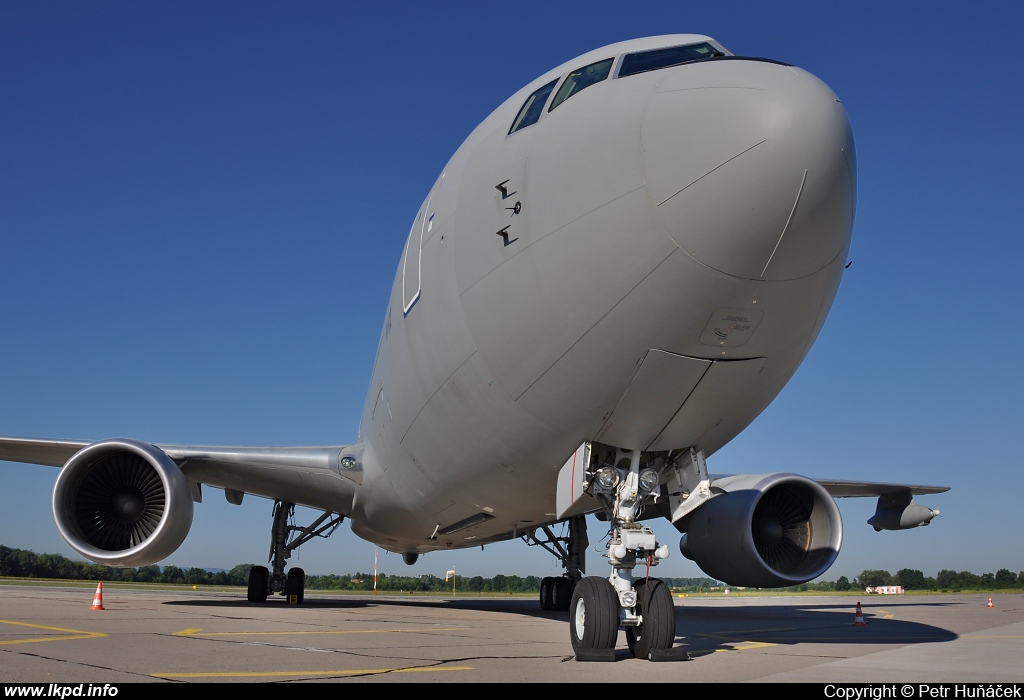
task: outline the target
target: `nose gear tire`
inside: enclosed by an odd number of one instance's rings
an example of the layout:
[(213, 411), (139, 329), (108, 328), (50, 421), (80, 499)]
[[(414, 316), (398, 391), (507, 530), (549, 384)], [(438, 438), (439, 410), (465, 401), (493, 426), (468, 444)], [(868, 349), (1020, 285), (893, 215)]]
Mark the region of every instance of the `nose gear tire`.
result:
[(675, 613), (671, 593), (668, 587), (662, 580), (653, 578), (633, 582), (637, 595), (637, 613), (643, 617), (642, 626), (626, 628), (627, 643), (634, 656), (639, 659), (649, 659), (652, 651), (671, 648), (675, 638)]
[(576, 586), (569, 606), (571, 643), (574, 651), (600, 649), (613, 649), (616, 641), (618, 629), (618, 599), (614, 589), (608, 580), (597, 577), (584, 577)]

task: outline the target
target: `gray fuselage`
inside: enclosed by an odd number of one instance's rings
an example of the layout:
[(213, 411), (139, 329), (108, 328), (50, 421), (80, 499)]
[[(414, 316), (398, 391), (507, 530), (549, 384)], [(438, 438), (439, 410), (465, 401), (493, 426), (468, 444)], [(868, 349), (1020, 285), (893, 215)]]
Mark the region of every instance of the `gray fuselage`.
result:
[[(596, 441), (625, 449), (664, 450), (694, 446), (710, 455), (738, 434), (773, 400), (796, 370), (820, 331), (840, 284), (853, 227), (856, 169), (852, 132), (843, 106), (826, 84), (801, 69), (763, 60), (730, 57), (620, 76), (616, 72), (626, 52), (708, 40), (691, 34), (626, 41), (585, 54), (541, 76), (507, 100), (478, 126), (449, 161), (416, 215), (394, 283), (361, 424), (364, 478), (349, 512), (357, 534), (395, 552), (479, 545), (555, 520), (556, 471), (583, 441)], [(615, 58), (609, 78), (587, 86), (525, 128), (508, 133), (526, 99), (539, 88), (588, 64)], [(432, 539), (437, 531), (482, 514), (481, 523)]]

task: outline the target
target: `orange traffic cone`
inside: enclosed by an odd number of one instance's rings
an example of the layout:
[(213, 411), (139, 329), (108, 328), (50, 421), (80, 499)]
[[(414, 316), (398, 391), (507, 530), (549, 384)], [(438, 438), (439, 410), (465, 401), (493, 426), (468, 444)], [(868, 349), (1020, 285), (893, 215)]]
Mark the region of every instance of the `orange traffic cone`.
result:
[(990, 608), (994, 608), (993, 600), (991, 596), (989, 596), (988, 599), (987, 607)]
[(102, 594), (102, 582), (99, 582), (96, 589), (93, 602), (89, 610), (105, 610), (103, 605)]
[(865, 621), (860, 601), (856, 606), (855, 620), (854, 625), (857, 626), (866, 626), (866, 621)]

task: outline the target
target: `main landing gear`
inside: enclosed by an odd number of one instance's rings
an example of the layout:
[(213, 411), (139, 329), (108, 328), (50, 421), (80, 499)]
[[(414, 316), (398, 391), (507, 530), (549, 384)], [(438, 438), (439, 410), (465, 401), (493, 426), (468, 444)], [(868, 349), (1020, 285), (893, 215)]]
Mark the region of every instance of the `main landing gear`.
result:
[[(582, 578), (574, 588), (569, 604), (571, 644), (579, 661), (614, 661), (618, 628), (624, 626), (630, 652), (637, 658), (656, 660), (684, 660), (690, 657), (682, 647), (672, 649), (675, 638), (675, 612), (670, 590), (662, 580), (649, 577), (649, 569), (669, 554), (668, 546), (657, 544), (654, 531), (636, 521), (645, 503), (653, 501), (659, 495), (662, 460), (648, 464), (641, 471), (641, 451), (618, 450), (604, 456), (614, 458), (614, 465), (604, 463), (596, 453), (588, 474), (590, 493), (602, 503), (611, 523), (607, 556), (612, 567), (611, 575), (606, 578), (591, 576)], [(639, 564), (645, 567), (646, 575), (634, 581), (634, 570)]]
[(575, 587), (583, 577), (585, 569), (585, 554), (588, 543), (584, 514), (568, 518), (568, 535), (556, 536), (549, 527), (543, 525), (540, 529), (547, 538), (543, 540), (539, 539), (536, 531), (525, 534), (524, 538), (529, 546), (539, 545), (560, 560), (566, 571), (565, 576), (547, 577), (542, 579), (540, 587), (540, 605), (542, 610), (563, 612), (569, 610), (572, 595)]
[[(249, 602), (265, 602), (270, 594), (279, 594), (288, 598), (289, 603), (300, 604), (304, 601), (305, 574), (302, 568), (292, 567), (285, 576), (286, 561), (295, 549), (315, 537), (329, 537), (345, 517), (326, 511), (308, 527), (298, 527), (288, 522), (294, 520), (294, 504), (276, 500), (274, 505), (270, 557), (272, 571), (264, 566), (254, 566), (249, 571), (247, 597)], [(294, 533), (292, 540), (288, 540), (290, 533)]]

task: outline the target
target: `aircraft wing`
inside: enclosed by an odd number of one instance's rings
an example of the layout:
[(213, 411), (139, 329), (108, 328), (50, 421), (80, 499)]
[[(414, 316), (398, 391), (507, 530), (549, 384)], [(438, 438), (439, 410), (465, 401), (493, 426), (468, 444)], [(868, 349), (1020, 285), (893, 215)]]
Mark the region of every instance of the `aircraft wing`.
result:
[(13, 438), (0, 438), (0, 460), (61, 467), (77, 452), (92, 443), (90, 441)]
[[(200, 483), (235, 491), (238, 499), (245, 493), (331, 510), (335, 497), (349, 495), (362, 480), (362, 445), (351, 445), (299, 447), (243, 447), (168, 445), (154, 445), (173, 461), (193, 486), (193, 499), (201, 501)], [(0, 442), (0, 460), (62, 467), (77, 453), (95, 441), (1, 437)]]
[[(821, 486), (834, 498), (861, 497), (885, 497), (939, 494), (948, 491), (952, 487), (855, 481), (823, 479), (816, 479), (814, 481)], [(749, 476), (742, 474), (730, 474), (712, 473), (709, 478), (713, 486), (722, 486), (728, 483)]]
[(827, 490), (833, 498), (854, 497), (873, 497), (892, 496), (898, 494), (922, 495), (943, 493), (950, 490), (950, 487), (869, 482), (834, 480), (815, 479), (815, 481)]

